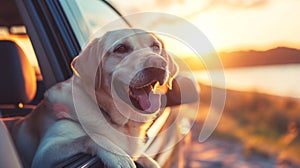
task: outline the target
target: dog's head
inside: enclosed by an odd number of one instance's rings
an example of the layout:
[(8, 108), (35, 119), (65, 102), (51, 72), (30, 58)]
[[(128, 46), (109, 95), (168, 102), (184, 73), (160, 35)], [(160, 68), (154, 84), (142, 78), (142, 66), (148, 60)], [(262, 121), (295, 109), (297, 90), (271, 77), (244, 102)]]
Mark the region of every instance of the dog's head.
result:
[(155, 115), (166, 102), (162, 99), (162, 95), (165, 95), (168, 90), (172, 89), (172, 82), (178, 71), (178, 66), (165, 50), (163, 42), (155, 34), (136, 29), (124, 29), (106, 33), (103, 37), (94, 39), (72, 63), (73, 70), (80, 80), (84, 82), (88, 89), (94, 89), (99, 106), (109, 115), (113, 122), (120, 124), (124, 124), (125, 120), (137, 114), (142, 115)]

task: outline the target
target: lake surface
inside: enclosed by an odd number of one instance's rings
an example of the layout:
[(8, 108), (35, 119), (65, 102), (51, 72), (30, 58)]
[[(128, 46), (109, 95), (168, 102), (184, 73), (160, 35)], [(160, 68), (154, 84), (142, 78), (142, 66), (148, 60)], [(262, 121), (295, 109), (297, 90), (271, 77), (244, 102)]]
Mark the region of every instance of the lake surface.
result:
[[(224, 70), (226, 88), (231, 89), (245, 91), (255, 91), (274, 95), (298, 98), (300, 99), (300, 64), (289, 64), (287, 65), (261, 66), (254, 67), (234, 68)], [(219, 70), (214, 70), (209, 73), (206, 71), (197, 71), (193, 73), (197, 81), (210, 85), (213, 77), (217, 82), (213, 85), (218, 85), (223, 82), (218, 76), (222, 75), (223, 71)]]

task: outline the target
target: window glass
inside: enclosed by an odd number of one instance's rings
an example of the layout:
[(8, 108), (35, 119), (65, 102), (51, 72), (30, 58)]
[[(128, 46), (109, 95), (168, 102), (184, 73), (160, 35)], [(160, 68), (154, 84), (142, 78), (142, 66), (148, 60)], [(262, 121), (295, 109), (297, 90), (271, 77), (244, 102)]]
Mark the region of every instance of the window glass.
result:
[[(99, 0), (60, 0), (60, 3), (71, 25), (79, 43), (82, 47), (88, 42), (90, 37), (100, 28), (113, 21), (120, 19), (120, 16), (108, 5), (104, 2)], [(116, 28), (120, 28), (129, 27), (124, 20), (118, 23)]]

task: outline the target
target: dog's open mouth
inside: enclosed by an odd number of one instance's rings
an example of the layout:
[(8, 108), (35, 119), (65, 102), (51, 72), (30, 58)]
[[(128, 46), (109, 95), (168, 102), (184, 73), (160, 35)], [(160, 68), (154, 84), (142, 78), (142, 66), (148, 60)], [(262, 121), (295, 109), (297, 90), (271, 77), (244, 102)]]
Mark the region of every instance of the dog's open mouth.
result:
[(129, 86), (117, 79), (114, 80), (114, 87), (117, 94), (124, 102), (131, 106), (135, 108), (140, 112), (146, 114), (151, 114), (156, 112), (160, 110), (162, 103), (161, 96), (166, 94), (167, 90), (173, 86), (169, 86), (167, 73), (164, 69), (154, 68), (150, 67), (152, 68), (147, 68), (142, 70), (135, 75), (130, 81)]
[(161, 106), (161, 95), (166, 93), (167, 88), (165, 87), (166, 79), (166, 71), (161, 69), (155, 68), (148, 68), (144, 70), (136, 74), (136, 75), (132, 80), (129, 86), (129, 97), (134, 107), (146, 113), (153, 113), (157, 111)]
[[(124, 100), (128, 104), (133, 106), (141, 112), (144, 113), (149, 114), (157, 112), (160, 109), (161, 105), (161, 95), (165, 94), (167, 92), (168, 88), (166, 80), (166, 71), (161, 69), (155, 68), (147, 68), (137, 73), (131, 81), (130, 80), (129, 88), (128, 88), (124, 90), (120, 88), (121, 87), (116, 88), (118, 94), (120, 98)], [(128, 98), (129, 96), (129, 99), (125, 99)]]
[(163, 94), (163, 86), (160, 85), (159, 81), (154, 81), (151, 83), (149, 83), (142, 87), (133, 87), (129, 86), (129, 96), (132, 103), (136, 108), (145, 112), (153, 113), (157, 111), (160, 108), (161, 104), (161, 94)]

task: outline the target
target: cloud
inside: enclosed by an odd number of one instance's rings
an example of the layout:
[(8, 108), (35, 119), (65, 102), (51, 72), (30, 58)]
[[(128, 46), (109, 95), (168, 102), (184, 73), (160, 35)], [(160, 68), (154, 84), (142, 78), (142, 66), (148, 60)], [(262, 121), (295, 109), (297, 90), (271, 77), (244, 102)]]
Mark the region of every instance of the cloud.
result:
[[(127, 3), (127, 1), (116, 1), (112, 0), (115, 4), (125, 11), (125, 14), (132, 14), (138, 12), (157, 12), (161, 11), (176, 15), (184, 18), (189, 19), (196, 17), (200, 15), (204, 12), (218, 7), (231, 9), (236, 10), (242, 9), (242, 10), (246, 9), (263, 7), (267, 5), (271, 0), (162, 0), (146, 0), (142, 1), (138, 0), (132, 0), (131, 3)], [(162, 24), (159, 22), (165, 22), (169, 24), (173, 24), (177, 22), (170, 19), (159, 18), (157, 21), (151, 21), (153, 27), (158, 24)]]
[(144, 1), (137, 0), (133, 0), (129, 3), (126, 1), (122, 1), (110, 0), (110, 2), (115, 4), (115, 5), (120, 7), (120, 9), (124, 9), (127, 14), (132, 13), (147, 11), (162, 11), (181, 15), (185, 15), (196, 14), (218, 7), (233, 9), (249, 9), (263, 7), (273, 0), (142, 0)]
[(200, 10), (203, 9), (208, 9), (219, 6), (227, 7), (232, 8), (240, 8), (244, 9), (249, 8), (254, 8), (261, 7), (267, 4), (270, 0), (200, 0), (202, 1), (196, 0), (163, 0), (165, 1), (160, 0), (156, 0), (154, 4), (158, 7), (161, 8), (167, 9), (171, 6), (176, 4), (182, 6), (180, 7), (188, 6), (192, 5), (199, 8)]
[(267, 3), (268, 5), (269, 0), (208, 0), (209, 2), (206, 8), (213, 8), (215, 6), (222, 6), (232, 8), (240, 8), (244, 9), (249, 8), (255, 8), (265, 6)]
[[(217, 7), (226, 8), (234, 10), (238, 10), (251, 9), (263, 7), (267, 5), (268, 5), (271, 0), (163, 0), (165, 1), (159, 0), (150, 0), (148, 1), (144, 1), (143, 0), (144, 4), (141, 4), (145, 7), (143, 7), (139, 9), (154, 10), (161, 10), (182, 16), (186, 18), (188, 18), (196, 16), (202, 13), (203, 12), (213, 9)], [(145, 2), (149, 2), (146, 6)]]
[(155, 4), (161, 8), (167, 8), (171, 5), (176, 4), (184, 5), (182, 4), (186, 3), (184, 2), (189, 0), (156, 0), (155, 3)]
[(156, 9), (164, 10), (164, 11), (179, 15), (185, 18), (191, 18), (196, 17), (203, 12), (213, 9), (217, 7), (226, 8), (234, 10), (236, 10), (253, 9), (263, 7), (267, 5), (268, 5), (271, 0), (163, 0), (165, 1), (159, 0), (154, 0), (156, 1), (152, 1), (152, 6), (148, 6), (149, 8)]

